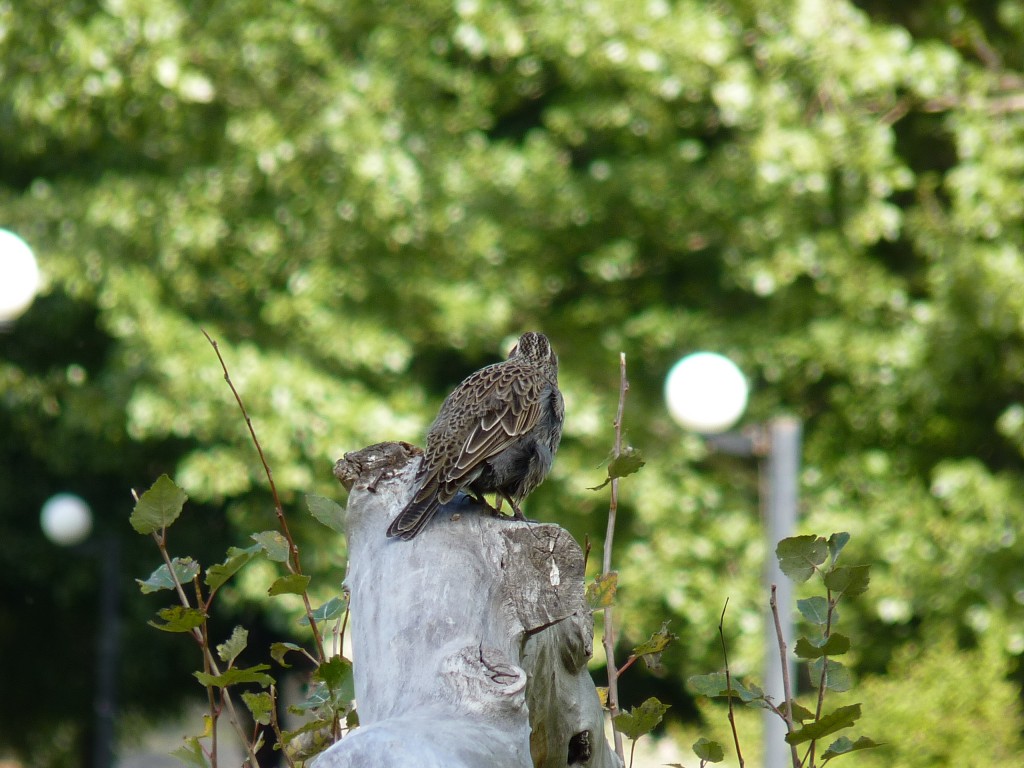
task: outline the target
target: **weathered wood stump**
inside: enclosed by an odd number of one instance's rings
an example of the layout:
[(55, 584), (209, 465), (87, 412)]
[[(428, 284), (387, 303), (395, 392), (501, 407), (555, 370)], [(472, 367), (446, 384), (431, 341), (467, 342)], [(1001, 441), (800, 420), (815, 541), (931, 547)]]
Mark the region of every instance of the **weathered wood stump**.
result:
[(550, 768), (570, 766), (618, 768), (622, 765), (604, 739), (602, 710), (586, 664), (592, 652), (593, 620), (585, 601), (583, 554), (574, 539), (558, 526), (500, 519), (467, 497), (459, 495), (413, 540), (386, 539), (385, 530), (412, 495), (421, 451), (405, 443), (383, 443), (347, 455), (335, 465), (335, 476), (350, 489), (346, 525), (349, 549), (347, 586), (351, 594), (351, 639), (360, 727), (318, 757), (314, 768)]

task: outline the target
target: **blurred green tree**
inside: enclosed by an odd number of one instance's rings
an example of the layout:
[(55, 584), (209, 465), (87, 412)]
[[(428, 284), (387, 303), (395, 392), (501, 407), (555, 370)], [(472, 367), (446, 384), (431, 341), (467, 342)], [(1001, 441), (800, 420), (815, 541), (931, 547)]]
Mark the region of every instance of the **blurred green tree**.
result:
[[(560, 352), (568, 418), (559, 462), (530, 505), (582, 535), (600, 536), (605, 497), (585, 490), (600, 480), (616, 395), (618, 350), (627, 351), (633, 387), (626, 418), (630, 441), (645, 450), (649, 465), (623, 488), (620, 562), (625, 642), (642, 640), (668, 616), (683, 640), (666, 654), (666, 678), (627, 678), (627, 696), (653, 692), (690, 714), (680, 680), (718, 666), (715, 620), (728, 595), (736, 672), (760, 666), (761, 558), (754, 468), (706, 451), (668, 422), (659, 394), (665, 372), (681, 354), (705, 347), (733, 356), (753, 382), (751, 421), (791, 410), (807, 425), (802, 492), (808, 531), (850, 530), (855, 557), (873, 563), (873, 589), (845, 621), (864, 650), (860, 671), (882, 673), (906, 642), (929, 643), (924, 627), (945, 627), (970, 646), (995, 614), (1024, 619), (1024, 492), (1024, 60), (1024, 14), (1012, 0), (977, 7), (952, 0), (907, 6), (837, 0), (623, 1), (292, 2), (43, 1), (0, 4), (0, 222), (35, 247), (46, 279), (43, 296), (0, 337), (1, 565), (8, 598), (0, 609), (0, 650), (7, 661), (0, 709), (0, 744), (41, 757), (46, 735), (88, 711), (94, 580), (89, 565), (44, 543), (35, 516), (47, 495), (70, 488), (89, 498), (103, 528), (126, 534), (124, 705), (149, 710), (191, 688), (182, 659), (138, 619), (153, 608), (133, 595), (130, 577), (149, 574), (154, 554), (127, 532), (128, 492), (168, 470), (189, 493), (200, 517), (182, 551), (201, 557), (266, 526), (271, 512), (261, 471), (201, 327), (220, 341), (291, 509), (308, 564), (327, 593), (338, 588), (345, 546), (305, 519), (298, 493), (338, 494), (328, 467), (343, 452), (383, 439), (419, 440), (445, 392), (475, 367), (498, 358), (522, 329), (544, 329)], [(1019, 688), (1024, 634), (1007, 632), (1001, 658)], [(261, 595), (240, 585), (237, 609), (256, 611)], [(270, 631), (293, 632), (290, 616), (263, 613)], [(20, 662), (44, 657), (49, 673)]]

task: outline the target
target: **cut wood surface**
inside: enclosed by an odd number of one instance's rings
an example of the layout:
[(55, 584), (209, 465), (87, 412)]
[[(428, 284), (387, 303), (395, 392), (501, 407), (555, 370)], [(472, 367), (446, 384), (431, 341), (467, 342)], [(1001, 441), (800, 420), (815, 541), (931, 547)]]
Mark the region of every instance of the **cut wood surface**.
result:
[(501, 519), (463, 494), (455, 497), (417, 537), (408, 541), (386, 538), (385, 530), (415, 492), (414, 481), (420, 450), (405, 443), (382, 443), (348, 455), (335, 466), (335, 474), (350, 490), (346, 523), (349, 551), (347, 586), (351, 594), (351, 637), (359, 727), (316, 759), (314, 768), (431, 768), (553, 768), (560, 766), (616, 768), (622, 765), (604, 738), (604, 715), (586, 665), (592, 651), (593, 620), (584, 598), (584, 562), (580, 547), (566, 531), (555, 525)]

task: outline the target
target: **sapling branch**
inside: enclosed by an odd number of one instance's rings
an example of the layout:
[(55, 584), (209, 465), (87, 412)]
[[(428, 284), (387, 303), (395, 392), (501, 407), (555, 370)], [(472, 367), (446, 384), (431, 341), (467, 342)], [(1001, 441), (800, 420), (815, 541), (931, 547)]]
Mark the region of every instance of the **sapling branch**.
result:
[(728, 658), (727, 647), (724, 635), (724, 618), (728, 604), (728, 597), (723, 606), (718, 627), (725, 667), (725, 671), (728, 709), (728, 717), (737, 755), (737, 760), (740, 768), (744, 768), (745, 763), (742, 754), (736, 726), (734, 710), (731, 680), (731, 673)]
[[(784, 706), (775, 710), (783, 717), (786, 724), (787, 732), (792, 733), (795, 729), (792, 713), (792, 707), (793, 695), (787, 659), (788, 652), (782, 628), (777, 599), (777, 586), (772, 583), (769, 602), (777, 637), (783, 682)], [(793, 764), (793, 768), (799, 768), (801, 763), (796, 746), (790, 744), (791, 757)]]
[[(823, 707), (828, 671), (828, 656), (821, 656), (821, 670), (818, 682), (818, 694), (815, 712), (815, 721), (820, 720)], [(826, 588), (827, 611), (825, 627), (823, 635), (824, 640), (827, 641), (831, 634), (831, 626), (833, 615), (837, 601), (833, 599), (832, 589)], [(807, 757), (809, 765), (814, 765), (814, 761), (816, 746), (816, 740), (812, 740), (809, 746)]]
[[(269, 484), (280, 529), (288, 544), (289, 557), (286, 564), (290, 573), (302, 575), (302, 571), (299, 550), (290, 532), (271, 469), (257, 436), (251, 419), (237, 389), (232, 382), (226, 363), (219, 349), (218, 343), (202, 328), (202, 333), (213, 348), (223, 370), (225, 379), (243, 416), (253, 443), (256, 449)], [(303, 589), (301, 595), (320, 661), (326, 661), (327, 657), (325, 652), (321, 635), (313, 615), (313, 611), (307, 590)]]
[[(603, 609), (603, 642), (607, 663), (608, 689), (608, 702), (610, 714), (613, 719), (619, 714), (619, 700), (617, 683), (619, 672), (616, 667), (614, 652), (615, 641), (613, 612), (610, 605)], [(611, 573), (611, 557), (617, 511), (618, 493), (618, 478), (611, 478), (611, 484), (609, 512), (603, 551), (602, 572), (606, 574)], [(626, 353), (620, 353), (620, 381), (618, 406), (614, 423), (615, 436), (613, 454), (613, 460), (621, 454), (622, 446), (622, 425), (626, 394), (630, 388), (626, 373)], [(613, 728), (613, 735), (616, 754), (624, 761), (622, 737), (618, 730)]]
[[(152, 534), (179, 599), (182, 606), (188, 608), (192, 607), (182, 584), (175, 571), (167, 546), (166, 526), (159, 531)], [(224, 688), (222, 699), (223, 705), (228, 711), (228, 718), (239, 739), (246, 749), (250, 765), (256, 768), (258, 764), (254, 750), (244, 731), (228, 691)], [(189, 633), (202, 650), (205, 673), (216, 675), (222, 674), (211, 652), (207, 634), (207, 624), (205, 619), (201, 627), (191, 629)], [(211, 719), (215, 727), (219, 711), (212, 687), (207, 686)], [(217, 751), (216, 729), (214, 726), (211, 744), (211, 768), (217, 768)], [(195, 585), (197, 595), (197, 605), (206, 613), (209, 605), (204, 603), (198, 581)], [(137, 505), (139, 501), (138, 495), (133, 488), (131, 493)]]

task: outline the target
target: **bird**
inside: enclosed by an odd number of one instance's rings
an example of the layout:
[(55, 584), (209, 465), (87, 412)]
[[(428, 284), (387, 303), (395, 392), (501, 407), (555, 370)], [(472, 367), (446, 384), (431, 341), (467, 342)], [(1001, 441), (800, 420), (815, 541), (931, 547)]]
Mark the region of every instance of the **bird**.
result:
[(558, 361), (547, 337), (539, 332), (523, 333), (504, 361), (484, 367), (465, 378), (445, 400), (427, 433), (425, 452), (415, 480), (417, 492), (387, 528), (387, 536), (408, 540), (418, 535), (439, 509), (461, 490), (490, 508), (483, 495), (491, 492), (510, 503), (515, 519), (525, 520), (519, 504), (547, 477), (561, 438), (565, 402), (557, 384)]

